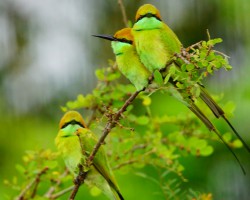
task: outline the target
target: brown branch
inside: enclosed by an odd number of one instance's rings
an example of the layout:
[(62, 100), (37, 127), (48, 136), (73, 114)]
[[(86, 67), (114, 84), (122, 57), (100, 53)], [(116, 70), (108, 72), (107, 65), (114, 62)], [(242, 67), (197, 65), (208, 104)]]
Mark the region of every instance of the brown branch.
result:
[(124, 111), (126, 111), (126, 109), (136, 97), (140, 92), (144, 90), (145, 89), (138, 91), (137, 91), (128, 98), (124, 104), (118, 111), (114, 116), (107, 124), (103, 132), (103, 133), (98, 142), (95, 146), (92, 152), (89, 157), (88, 161), (91, 163), (98, 150), (103, 143), (105, 139), (111, 130), (115, 125), (118, 120), (119, 122), (119, 119)]
[(18, 197), (15, 198), (15, 200), (24, 200), (24, 197), (27, 191), (34, 185), (34, 188), (32, 192), (31, 198), (35, 198), (34, 197), (36, 193), (36, 190), (38, 186), (38, 185), (40, 182), (40, 178), (44, 173), (45, 175), (46, 171), (50, 168), (46, 167), (40, 171), (35, 178), (35, 179), (32, 180), (21, 192), (18, 196)]
[(199, 47), (202, 45), (200, 44), (204, 41), (200, 41), (196, 43), (191, 45), (192, 46), (187, 47), (186, 50), (187, 52), (196, 47), (200, 48)]
[(122, 0), (118, 0), (118, 3), (120, 7), (122, 13), (123, 21), (126, 27), (128, 27), (128, 21), (125, 8)]
[[(92, 164), (94, 158), (99, 149), (104, 142), (105, 138), (107, 137), (110, 132), (112, 128), (114, 128), (117, 123), (119, 120), (123, 112), (125, 112), (127, 107), (128, 107), (137, 96), (138, 94), (144, 90), (144, 89), (137, 91), (130, 96), (126, 101), (124, 104), (109, 121), (106, 125), (101, 136), (93, 149), (90, 155), (87, 159), (86, 163), (86, 167), (89, 168)], [(75, 197), (81, 184), (83, 184), (88, 172), (89, 171), (86, 171), (82, 170), (83, 165), (79, 165), (79, 173), (75, 180), (74, 184), (75, 182), (74, 188), (71, 194), (69, 199), (71, 200), (75, 199)]]

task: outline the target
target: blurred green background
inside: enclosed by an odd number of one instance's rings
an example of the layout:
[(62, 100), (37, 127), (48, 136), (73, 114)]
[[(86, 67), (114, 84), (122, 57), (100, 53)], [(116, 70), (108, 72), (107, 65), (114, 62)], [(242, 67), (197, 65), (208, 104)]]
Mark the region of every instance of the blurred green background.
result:
[[(4, 179), (10, 179), (16, 174), (15, 165), (20, 162), (26, 150), (48, 148), (55, 150), (54, 139), (57, 133), (59, 120), (62, 114), (60, 107), (80, 93), (87, 94), (96, 86), (95, 68), (107, 66), (108, 59), (115, 59), (109, 43), (90, 36), (94, 34), (112, 34), (124, 26), (120, 9), (116, 0), (94, 1), (82, 0), (74, 1), (62, 0), (58, 1), (6, 0), (0, 0), (0, 117), (0, 148), (1, 152), (0, 169), (0, 200), (8, 190), (2, 183)], [(151, 3), (160, 9), (163, 19), (175, 32), (182, 42), (186, 46), (207, 38), (206, 29), (209, 29), (211, 37), (220, 37), (225, 41), (216, 48), (230, 56), (230, 62), (233, 68), (230, 72), (219, 71), (212, 77), (208, 78), (205, 84), (210, 92), (214, 94), (224, 94), (224, 101), (233, 101), (236, 106), (232, 122), (250, 146), (250, 125), (249, 121), (250, 101), (250, 82), (249, 78), (250, 70), (250, 26), (249, 22), (250, 14), (250, 0), (163, 0), (159, 1), (123, 0), (129, 20), (134, 21), (135, 13), (139, 6), (145, 3)], [(205, 158), (184, 158), (180, 161), (188, 167), (184, 173), (189, 180), (189, 186), (200, 191), (213, 193), (214, 199), (222, 199), (233, 200), (237, 199), (246, 200), (250, 197), (250, 155), (243, 149), (236, 151), (247, 170), (248, 175), (244, 176), (230, 154), (224, 146), (219, 144), (212, 156)], [(132, 174), (128, 175), (117, 174), (117, 179), (126, 199), (133, 199), (137, 195), (143, 199), (155, 199), (155, 192), (160, 192), (159, 188), (151, 182)], [(170, 100), (171, 106), (164, 108), (171, 113), (186, 111), (186, 108), (176, 101)], [(217, 125), (220, 130), (228, 130), (224, 122), (220, 120)], [(154, 170), (149, 168), (144, 171), (154, 176)], [(162, 106), (157, 109), (162, 110)], [(85, 189), (80, 193), (84, 193)]]

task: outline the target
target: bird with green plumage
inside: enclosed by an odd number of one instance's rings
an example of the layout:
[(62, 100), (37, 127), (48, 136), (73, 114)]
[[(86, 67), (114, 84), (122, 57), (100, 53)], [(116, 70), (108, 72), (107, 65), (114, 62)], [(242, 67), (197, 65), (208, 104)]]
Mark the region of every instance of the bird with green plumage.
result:
[[(59, 130), (58, 134), (55, 139), (55, 143), (61, 156), (62, 156), (69, 171), (76, 177), (79, 173), (79, 166), (82, 166), (83, 169), (86, 169), (86, 160), (94, 148), (94, 147), (98, 141), (98, 139), (92, 131), (88, 129), (80, 113), (76, 111), (67, 111), (61, 119), (59, 125)], [(109, 164), (105, 150), (102, 145), (94, 157), (92, 164), (89, 169), (84, 183), (91, 188), (96, 187), (100, 189), (109, 199), (114, 200), (124, 200)]]
[(131, 28), (125, 28), (118, 31), (113, 35), (115, 36), (107, 35), (93, 35), (93, 36), (112, 41), (111, 44), (114, 53), (116, 58), (117, 65), (122, 74), (134, 85), (137, 91), (141, 90), (148, 86), (149, 80), (149, 79), (151, 75), (150, 71), (143, 65), (138, 57), (134, 44), (134, 41), (133, 36), (131, 32)]
[(141, 61), (150, 72), (154, 72), (155, 70), (159, 70), (165, 67), (168, 62), (173, 57), (175, 53), (180, 53), (181, 47), (182, 47), (181, 43), (173, 31), (169, 27), (168, 25), (163, 22), (159, 11), (156, 7), (150, 4), (145, 4), (139, 8), (136, 14), (135, 23), (133, 26), (132, 31), (134, 38), (136, 50), (141, 60)]
[[(156, 70), (160, 70), (165, 69), (168, 64), (173, 60), (175, 55), (181, 52), (182, 45), (175, 33), (171, 30), (167, 24), (163, 22), (159, 10), (154, 6), (150, 4), (143, 4), (137, 11), (135, 19), (135, 24), (133, 25), (132, 32), (134, 39), (134, 43), (139, 57), (141, 61), (148, 70), (152, 73)], [(200, 97), (202, 101), (206, 103), (206, 104), (213, 113), (217, 119), (218, 118), (222, 117), (226, 123), (227, 123), (234, 133), (243, 144), (246, 149), (250, 152), (250, 148), (236, 130), (227, 118), (226, 119), (225, 113), (221, 107), (220, 107), (206, 90), (202, 83), (197, 82), (195, 87), (199, 87), (200, 91)], [(204, 117), (197, 113), (200, 112), (194, 107), (194, 103), (191, 96), (187, 90), (181, 90), (181, 96), (186, 98), (183, 99), (186, 105), (188, 105), (189, 109), (197, 115), (200, 119)], [(208, 123), (206, 123), (207, 120), (202, 119), (203, 123), (211, 130), (213, 130), (212, 126)], [(177, 88), (177, 82), (170, 78), (169, 82)], [(171, 64), (178, 68), (182, 67), (179, 62), (174, 62)], [(163, 70), (165, 74), (168, 69)]]

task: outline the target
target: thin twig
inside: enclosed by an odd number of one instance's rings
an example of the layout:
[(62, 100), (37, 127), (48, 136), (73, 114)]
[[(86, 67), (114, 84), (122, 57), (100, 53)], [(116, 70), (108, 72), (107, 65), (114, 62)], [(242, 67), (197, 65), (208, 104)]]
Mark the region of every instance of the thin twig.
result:
[(31, 181), (21, 192), (18, 196), (18, 197), (15, 198), (15, 200), (23, 200), (24, 198), (25, 193), (30, 189), (35, 182), (35, 179)]
[(219, 51), (215, 50), (212, 50), (215, 52), (225, 57), (225, 58), (229, 58), (231, 57)]
[(122, 13), (123, 21), (126, 27), (128, 27), (128, 21), (125, 8), (122, 0), (118, 0), (118, 3), (120, 7)]
[(69, 187), (51, 196), (50, 199), (55, 199), (61, 196), (66, 193), (68, 193), (68, 192), (73, 190), (75, 186), (73, 185)]
[(121, 163), (118, 165), (112, 168), (114, 170), (120, 169), (120, 168), (134, 163), (138, 161), (139, 160), (131, 160)]
[(207, 37), (208, 35), (208, 40), (211, 40), (210, 34), (208, 29), (206, 29)]
[[(137, 96), (138, 94), (144, 90), (144, 89), (137, 91), (130, 96), (126, 101), (124, 104), (110, 120), (106, 125), (103, 131), (102, 135), (99, 139), (92, 151), (90, 155), (87, 159), (86, 166), (87, 168), (91, 166), (94, 158), (99, 149), (104, 142), (105, 139), (108, 135), (113, 127), (115, 127), (116, 124), (119, 120), (123, 112), (127, 110), (126, 109), (132, 102)], [(73, 191), (72, 192), (69, 199), (72, 200), (74, 199), (76, 195), (81, 184), (83, 184), (88, 172), (89, 171), (84, 171), (80, 169), (80, 171), (76, 179)], [(80, 165), (79, 168), (83, 166), (81, 165)]]
[(48, 190), (44, 196), (47, 198), (52, 199), (53, 199), (54, 195), (53, 194), (56, 189), (61, 183), (63, 178), (67, 176), (69, 173), (70, 172), (66, 169), (60, 176), (56, 182), (55, 185), (51, 186)]
[(44, 174), (46, 173), (46, 171), (50, 168), (46, 167), (40, 171), (35, 178), (35, 179), (32, 180), (21, 192), (18, 196), (18, 197), (15, 198), (15, 200), (23, 200), (26, 193), (29, 189), (31, 189), (32, 186), (35, 185), (34, 189), (32, 193), (31, 198), (33, 198), (34, 197), (36, 193), (36, 189), (40, 181), (40, 177)]
[(186, 49), (187, 52), (196, 47), (200, 48), (199, 47), (202, 45), (200, 44), (204, 41), (200, 41), (196, 43), (192, 45), (191, 45), (188, 47)]

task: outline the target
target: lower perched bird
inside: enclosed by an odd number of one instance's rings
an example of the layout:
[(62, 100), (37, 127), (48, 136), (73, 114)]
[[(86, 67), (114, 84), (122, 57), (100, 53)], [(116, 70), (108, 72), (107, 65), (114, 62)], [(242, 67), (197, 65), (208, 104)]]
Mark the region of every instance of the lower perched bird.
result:
[[(94, 133), (87, 128), (85, 123), (81, 115), (76, 111), (67, 111), (60, 121), (59, 127), (60, 129), (57, 136), (55, 140), (56, 145), (60, 154), (62, 155), (66, 165), (70, 172), (74, 174), (75, 178), (79, 172), (79, 165), (82, 165), (83, 169), (85, 165), (86, 159), (92, 151), (94, 147), (98, 140)], [(97, 186), (109, 199), (118, 200), (122, 200), (124, 199), (121, 194), (118, 186), (114, 176), (110, 168), (106, 155), (104, 148), (101, 146), (94, 158), (93, 163), (90, 168), (87, 175), (85, 182), (89, 187)]]
[[(106, 35), (93, 35), (93, 36), (112, 41), (112, 46), (115, 56), (116, 54), (116, 59), (118, 67), (121, 71), (131, 82), (137, 89), (137, 90), (141, 90), (142, 88), (147, 87), (151, 73), (142, 63), (136, 51), (134, 44), (134, 39), (132, 35), (131, 28), (125, 28), (116, 32), (114, 36)], [(239, 160), (235, 154), (225, 141), (217, 130), (207, 117), (203, 113), (188, 96), (184, 95), (178, 90), (174, 81), (170, 78), (169, 82), (176, 88), (176, 92), (179, 92), (183, 99), (184, 104), (200, 119), (209, 130), (215, 132), (222, 141), (234, 156), (241, 167), (244, 173), (245, 173), (244, 169), (241, 164)], [(206, 102), (211, 110), (219, 109), (220, 108), (205, 91), (205, 89), (201, 89), (201, 99)], [(236, 134), (243, 143), (246, 144), (235, 130)], [(233, 128), (229, 121), (227, 121), (231, 126)], [(217, 114), (214, 110), (213, 112)]]

